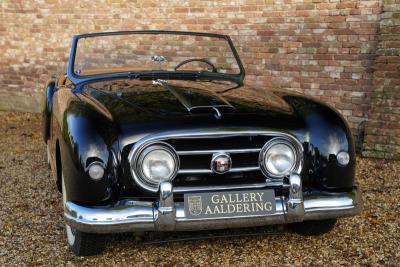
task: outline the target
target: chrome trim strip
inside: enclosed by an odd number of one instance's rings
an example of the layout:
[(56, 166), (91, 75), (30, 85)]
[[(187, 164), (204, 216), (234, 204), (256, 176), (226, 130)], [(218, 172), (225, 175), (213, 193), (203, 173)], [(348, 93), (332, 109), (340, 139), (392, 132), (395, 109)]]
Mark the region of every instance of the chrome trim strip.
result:
[(213, 173), (212, 170), (208, 169), (180, 169), (179, 171), (178, 169), (178, 174), (195, 174), (193, 173), (200, 174), (209, 174)]
[[(182, 202), (177, 202), (173, 203), (170, 198), (171, 189), (167, 185), (163, 187), (161, 207), (169, 208), (173, 205), (172, 210), (168, 209), (164, 219), (163, 209), (158, 210), (157, 205), (159, 203), (135, 201), (121, 201), (112, 206), (100, 207), (86, 207), (78, 205), (70, 201), (66, 202), (64, 215), (67, 223), (80, 231), (96, 233), (105, 233), (128, 232), (185, 230), (194, 230), (217, 229), (237, 227), (244, 227), (259, 226), (271, 224), (281, 224), (290, 223), (294, 218), (295, 221), (310, 220), (319, 220), (358, 215), (361, 211), (362, 205), (361, 192), (355, 187), (352, 192), (323, 194), (316, 196), (304, 196), (304, 214), (300, 211), (294, 213), (287, 210), (291, 208), (286, 197), (276, 197), (276, 213), (271, 215), (251, 217), (241, 217), (193, 220), (185, 218), (185, 213)], [(290, 220), (288, 220), (288, 214), (292, 214)], [(175, 216), (173, 220), (171, 220), (171, 216)]]
[(257, 165), (256, 167), (247, 167), (237, 168), (233, 168), (228, 172), (237, 172), (252, 171), (256, 171), (260, 169)]
[(214, 109), (212, 110), (219, 108), (231, 108), (234, 112), (235, 108), (232, 105), (228, 104), (230, 105), (226, 105), (220, 104), (222, 105), (206, 106), (195, 106), (188, 108), (188, 111), (191, 112), (196, 109)]
[(259, 153), (261, 150), (261, 148), (255, 148), (253, 149), (235, 149), (217, 150), (199, 150), (181, 151), (177, 151), (177, 154), (180, 155), (202, 155), (206, 154), (223, 153), (232, 153), (230, 154), (237, 153)]
[[(247, 136), (266, 136), (283, 137), (288, 139), (298, 148), (300, 156), (303, 157), (303, 149), (302, 145), (292, 134), (267, 130), (262, 128), (243, 128), (227, 127), (225, 128), (217, 128), (203, 129), (205, 128), (185, 130), (162, 132), (148, 135), (137, 141), (129, 153), (128, 158), (129, 162), (131, 165), (137, 153), (141, 150), (143, 146), (146, 146), (151, 143), (161, 142), (170, 139), (185, 139), (208, 138), (238, 137)], [(145, 189), (152, 192), (158, 192), (159, 188), (153, 187), (145, 187), (140, 183), (140, 179), (136, 176), (134, 169), (130, 168), (131, 173), (137, 183)], [(300, 173), (303, 159), (301, 157), (299, 166), (294, 172)], [(282, 181), (282, 178), (278, 179)]]
[(280, 182), (267, 182), (265, 183), (243, 184), (232, 185), (218, 186), (190, 186), (174, 187), (173, 192), (176, 193), (198, 192), (213, 191), (223, 191), (239, 189), (254, 189), (271, 188), (278, 187), (289, 188), (289, 184), (284, 184)]
[[(178, 169), (178, 174), (208, 174), (215, 173), (210, 169), (180, 169), (179, 171)], [(226, 173), (244, 172), (249, 171), (256, 171), (260, 169), (257, 165), (256, 167), (250, 167), (236, 168), (232, 168), (228, 171)]]

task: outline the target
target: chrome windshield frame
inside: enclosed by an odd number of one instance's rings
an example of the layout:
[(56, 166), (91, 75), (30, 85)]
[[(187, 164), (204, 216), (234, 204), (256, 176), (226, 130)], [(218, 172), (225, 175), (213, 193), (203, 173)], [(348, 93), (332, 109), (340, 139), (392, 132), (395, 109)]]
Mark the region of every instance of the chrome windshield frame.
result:
[[(230, 37), (226, 35), (210, 33), (178, 31), (168, 31), (146, 30), (141, 31), (126, 31), (104, 32), (76, 35), (73, 37), (67, 69), (67, 76), (75, 85), (94, 80), (99, 80), (121, 78), (133, 78), (138, 74), (144, 74), (151, 79), (159, 79), (160, 77), (163, 79), (175, 79), (182, 75), (184, 79), (190, 73), (196, 79), (207, 79), (224, 80), (236, 82), (238, 85), (242, 85), (245, 75), (245, 71), (237, 51)], [(167, 35), (186, 35), (208, 37), (218, 38), (226, 40), (236, 60), (239, 70), (238, 74), (215, 73), (206, 71), (157, 71), (131, 72), (125, 72), (104, 74), (83, 76), (76, 75), (74, 67), (78, 42), (81, 39), (102, 36), (125, 35), (131, 35), (133, 34), (151, 34), (158, 35), (162, 34)]]

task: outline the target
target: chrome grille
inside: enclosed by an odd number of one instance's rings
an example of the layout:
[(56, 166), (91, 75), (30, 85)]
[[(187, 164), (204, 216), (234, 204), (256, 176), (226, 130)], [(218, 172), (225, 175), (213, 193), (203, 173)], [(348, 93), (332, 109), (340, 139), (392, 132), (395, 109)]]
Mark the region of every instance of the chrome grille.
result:
[[(208, 174), (213, 173), (210, 167), (212, 155), (218, 153), (226, 153), (230, 155), (232, 159), (232, 167), (227, 173), (232, 173), (252, 171), (259, 171), (260, 169), (258, 162), (258, 156), (261, 149), (253, 149), (230, 149), (224, 150), (220, 149), (214, 150), (207, 150), (185, 151), (177, 151), (181, 163), (181, 167), (177, 174)], [(202, 160), (203, 168), (190, 168), (190, 165), (185, 163), (189, 157), (194, 159), (198, 161)], [(253, 158), (252, 162), (247, 163), (243, 163), (242, 159), (246, 157), (250, 156)]]
[[(288, 139), (302, 152), (302, 146), (294, 137), (286, 133), (248, 129), (243, 130), (231, 129), (216, 129), (204, 130), (193, 129), (195, 130), (183, 131), (165, 132), (147, 136), (136, 143), (130, 152), (129, 156), (130, 160), (141, 147), (150, 143), (165, 142), (172, 146), (175, 150), (179, 157), (180, 163), (180, 168), (173, 182), (174, 190), (183, 191), (187, 188), (191, 190), (207, 186), (233, 188), (238, 188), (259, 187), (271, 182), (277, 183), (282, 182), (282, 179), (271, 179), (265, 176), (260, 169), (259, 162), (259, 155), (262, 148), (268, 141), (275, 137), (284, 137)], [(211, 168), (211, 158), (214, 153), (226, 153), (230, 155), (232, 159), (232, 166), (230, 170), (222, 175), (214, 173)], [(296, 171), (300, 172), (301, 167), (301, 163)]]

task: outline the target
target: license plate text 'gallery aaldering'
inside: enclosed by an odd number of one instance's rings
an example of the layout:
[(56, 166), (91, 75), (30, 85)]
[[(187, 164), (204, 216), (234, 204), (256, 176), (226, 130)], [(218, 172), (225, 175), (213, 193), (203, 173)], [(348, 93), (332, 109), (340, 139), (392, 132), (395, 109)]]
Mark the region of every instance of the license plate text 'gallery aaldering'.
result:
[(237, 191), (223, 192), (207, 193), (185, 194), (184, 199), (185, 213), (186, 217), (191, 219), (229, 217), (249, 216), (266, 215), (275, 213), (275, 195), (273, 190), (258, 190), (256, 191)]

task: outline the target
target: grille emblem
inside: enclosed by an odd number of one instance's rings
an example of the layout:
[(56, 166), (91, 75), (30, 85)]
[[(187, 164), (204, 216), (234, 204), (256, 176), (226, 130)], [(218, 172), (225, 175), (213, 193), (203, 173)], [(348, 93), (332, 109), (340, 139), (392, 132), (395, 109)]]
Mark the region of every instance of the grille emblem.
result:
[(215, 173), (222, 174), (227, 172), (231, 169), (232, 163), (232, 161), (229, 155), (225, 153), (217, 153), (213, 155), (211, 162), (211, 168)]

